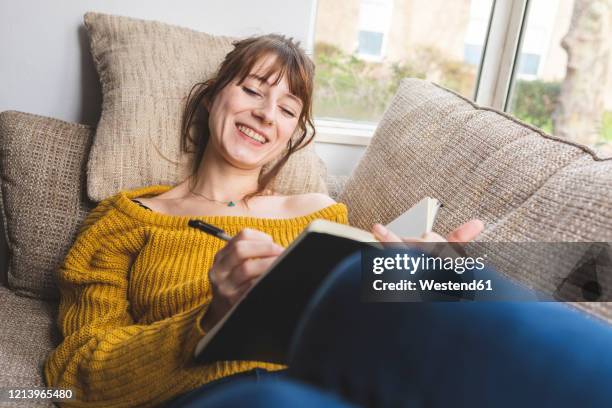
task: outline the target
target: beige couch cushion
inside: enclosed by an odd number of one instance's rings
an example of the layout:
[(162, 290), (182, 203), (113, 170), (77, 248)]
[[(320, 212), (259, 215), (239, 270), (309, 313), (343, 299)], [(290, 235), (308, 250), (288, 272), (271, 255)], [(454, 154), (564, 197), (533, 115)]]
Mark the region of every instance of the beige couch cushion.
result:
[(345, 185), (349, 178), (349, 176), (343, 175), (327, 175), (327, 187), (329, 196), (335, 200), (338, 201), (341, 194), (343, 190)]
[[(370, 144), (339, 198), (349, 206), (350, 223), (368, 230), (374, 222), (387, 223), (426, 196), (436, 197), (444, 204), (434, 226), (435, 230), (444, 234), (472, 217), (485, 221), (486, 229), (477, 241), (499, 241), (558, 242), (565, 241), (612, 242), (612, 160), (599, 159), (588, 149), (548, 135), (503, 113), (480, 107), (451, 91), (422, 80), (405, 79), (383, 117)], [(527, 284), (551, 292), (558, 286), (558, 279), (542, 269), (539, 277), (530, 268), (520, 268), (521, 259), (514, 256), (514, 262), (499, 266), (503, 272)], [(575, 263), (581, 254), (562, 254), (569, 264)], [(612, 319), (612, 308), (603, 314)], [(595, 309), (603, 307), (601, 303), (590, 305)], [(546, 254), (542, 252), (537, 259), (544, 259)]]
[(8, 276), (8, 285), (17, 292), (40, 298), (56, 299), (58, 294), (54, 273), (64, 258), (76, 235), (79, 223), (93, 206), (85, 197), (85, 163), (94, 131), (89, 127), (24, 113), (8, 111), (0, 113), (0, 183), (2, 191), (2, 215), (10, 256)]
[[(2, 328), (0, 335), (0, 388), (9, 387), (33, 387), (40, 388), (45, 387), (43, 376), (43, 365), (48, 354), (59, 344), (61, 336), (55, 325), (58, 306), (56, 302), (50, 302), (18, 296), (5, 287), (0, 287), (0, 316), (2, 316)], [(10, 404), (4, 401), (0, 404), (3, 408), (12, 406), (19, 407), (27, 406), (46, 407), (53, 407), (53, 403), (41, 401), (37, 403), (31, 402), (27, 404), (21, 403)]]
[[(84, 19), (90, 38), (92, 55), (100, 77), (103, 95), (102, 112), (88, 164), (87, 176), (88, 196), (96, 202), (121, 190), (160, 184), (175, 184), (184, 179), (189, 168), (189, 156), (180, 155), (180, 128), (182, 112), (187, 95), (194, 84), (205, 80), (214, 74), (225, 55), (232, 49), (231, 38), (211, 35), (184, 28), (157, 22), (88, 12)], [(273, 186), (277, 191), (287, 194), (306, 192), (327, 192), (324, 181), (325, 168), (315, 153), (312, 143), (288, 162)]]
[[(583, 149), (542, 134), (533, 128), (503, 114), (479, 107), (452, 92), (425, 81), (416, 79), (405, 79), (384, 115), (366, 152), (351, 176), (340, 199), (349, 205), (351, 223), (363, 228), (369, 228), (373, 222), (388, 222), (426, 196), (437, 197), (444, 205), (436, 220), (435, 229), (442, 233), (473, 217), (479, 217), (488, 225), (484, 236), (490, 240), (501, 239), (499, 225), (506, 222), (505, 218), (519, 208), (559, 170), (581, 158), (588, 157), (591, 163), (598, 163)], [(567, 231), (559, 230), (553, 234), (523, 218), (524, 224), (517, 220), (503, 234), (503, 239), (515, 241), (545, 239), (554, 240), (562, 236), (568, 239)], [(593, 237), (590, 230), (573, 230), (573, 237), (585, 240)], [(601, 238), (612, 233), (602, 225), (598, 230)], [(372, 202), (381, 204), (372, 208)]]

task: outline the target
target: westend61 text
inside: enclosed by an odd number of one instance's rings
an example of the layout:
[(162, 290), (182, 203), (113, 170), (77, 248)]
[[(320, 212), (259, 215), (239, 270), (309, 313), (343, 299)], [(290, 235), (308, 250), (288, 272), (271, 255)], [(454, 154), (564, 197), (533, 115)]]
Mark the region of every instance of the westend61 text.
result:
[(426, 291), (493, 291), (491, 280), (473, 280), (469, 282), (454, 282), (450, 281), (446, 282), (438, 282), (434, 280), (428, 280), (424, 279), (418, 280), (419, 286), (415, 281), (403, 280), (396, 282), (385, 282), (381, 280), (377, 280), (373, 281), (373, 288), (377, 291), (413, 291), (417, 290)]

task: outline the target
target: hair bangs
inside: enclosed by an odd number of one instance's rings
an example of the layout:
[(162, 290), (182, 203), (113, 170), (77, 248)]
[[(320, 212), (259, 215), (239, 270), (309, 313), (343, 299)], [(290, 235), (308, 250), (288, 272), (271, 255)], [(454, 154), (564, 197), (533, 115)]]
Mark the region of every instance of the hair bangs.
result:
[(307, 101), (311, 99), (308, 90), (312, 83), (312, 75), (308, 75), (303, 66), (304, 63), (308, 64), (311, 61), (298, 61), (299, 57), (294, 54), (291, 50), (279, 43), (274, 43), (267, 46), (252, 50), (248, 54), (244, 56), (244, 63), (238, 73), (239, 83), (243, 83), (246, 78), (250, 75), (259, 61), (268, 56), (274, 57), (273, 61), (267, 68), (265, 72), (257, 73), (260, 80), (267, 82), (271, 77), (275, 77), (272, 85), (278, 85), (286, 76), (289, 88), (289, 91), (300, 99), (305, 106)]

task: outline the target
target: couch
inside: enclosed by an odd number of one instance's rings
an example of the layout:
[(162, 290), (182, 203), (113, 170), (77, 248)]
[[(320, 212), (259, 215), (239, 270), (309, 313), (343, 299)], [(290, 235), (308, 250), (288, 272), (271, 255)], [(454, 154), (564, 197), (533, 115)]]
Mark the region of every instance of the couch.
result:
[[(351, 224), (365, 229), (375, 222), (387, 223), (425, 196), (438, 197), (444, 204), (433, 228), (443, 234), (467, 219), (478, 217), (486, 223), (485, 231), (469, 250), (478, 252), (486, 242), (612, 242), (612, 160), (599, 157), (588, 148), (547, 134), (504, 113), (480, 106), (447, 89), (423, 80), (405, 78), (379, 124), (370, 145), (350, 176), (326, 176), (327, 188), (332, 197), (348, 205)], [(5, 246), (8, 241), (10, 271), (3, 270), (0, 292), (0, 387), (43, 387), (42, 368), (45, 357), (61, 340), (56, 324), (58, 301), (52, 275), (42, 276), (34, 258), (49, 245), (57, 251), (56, 258), (44, 260), (56, 266), (69, 246), (45, 241), (44, 235), (27, 237), (26, 248), (19, 246), (20, 234), (31, 233), (31, 224), (58, 215), (63, 235), (74, 237), (83, 218), (95, 204), (86, 194), (86, 167), (93, 129), (17, 112), (0, 113), (0, 175), (2, 179), (1, 199)], [(498, 266), (509, 278), (553, 294), (560, 278), (545, 268), (523, 269), (520, 259), (504, 259)], [(573, 297), (573, 305), (594, 318), (612, 322), (612, 308), (608, 302), (583, 302)], [(604, 267), (599, 273), (603, 296), (609, 295), (611, 270)], [(23, 156), (39, 158), (37, 164), (24, 167)], [(17, 269), (15, 258), (32, 267)], [(57, 168), (60, 175), (40, 175)], [(544, 259), (545, 253), (536, 251), (535, 258)], [(49, 402), (31, 406), (54, 406)], [(35, 181), (27, 172), (36, 173)], [(48, 225), (38, 224), (39, 231)], [(13, 406), (1, 401), (0, 406)], [(566, 253), (556, 257), (574, 256)]]
[[(588, 148), (549, 135), (506, 114), (478, 106), (453, 92), (428, 82), (415, 79), (405, 79), (382, 119), (366, 152), (349, 177), (327, 176), (329, 194), (348, 205), (351, 224), (367, 229), (373, 222), (388, 222), (425, 196), (437, 196), (444, 204), (433, 228), (442, 234), (468, 218), (477, 217), (485, 222), (487, 228), (471, 250), (478, 251), (478, 244), (489, 242), (612, 242), (612, 160), (598, 157)], [(32, 269), (31, 279), (3, 274), (3, 284), (0, 288), (2, 319), (0, 334), (0, 387), (43, 386), (42, 365), (46, 356), (61, 339), (55, 325), (57, 302), (52, 283), (45, 285)], [(23, 202), (12, 200), (11, 186), (17, 186), (16, 175), (23, 174), (23, 168), (13, 171), (10, 166), (20, 166), (15, 155), (39, 155), (53, 161), (55, 168), (75, 168), (71, 186), (82, 199), (80, 203), (63, 203), (71, 208), (73, 219), (64, 221), (68, 235), (76, 233), (78, 224), (95, 203), (86, 199), (84, 179), (90, 129), (84, 126), (73, 129), (67, 135), (33, 151), (1, 155), (2, 203), (5, 237), (9, 243), (19, 238), (14, 235), (20, 230), (10, 218)], [(528, 271), (507, 260), (498, 266), (509, 278), (550, 293), (554, 292), (557, 276), (541, 265)], [(32, 140), (13, 140), (20, 122), (43, 122), (47, 119), (15, 112), (5, 112), (0, 115), (0, 133), (4, 150), (21, 142), (32, 145)], [(575, 302), (575, 306), (597, 319), (612, 320), (612, 309), (607, 302)], [(38, 207), (60, 212), (62, 200), (37, 201)], [(599, 271), (605, 294), (610, 289), (607, 280), (612, 271), (605, 268)], [(63, 186), (39, 185), (33, 191), (58, 189)], [(20, 249), (13, 246), (10, 255), (20, 257)], [(54, 125), (60, 129), (69, 125), (61, 122)], [(82, 144), (74, 145), (80, 136)], [(24, 175), (24, 182), (33, 182)]]

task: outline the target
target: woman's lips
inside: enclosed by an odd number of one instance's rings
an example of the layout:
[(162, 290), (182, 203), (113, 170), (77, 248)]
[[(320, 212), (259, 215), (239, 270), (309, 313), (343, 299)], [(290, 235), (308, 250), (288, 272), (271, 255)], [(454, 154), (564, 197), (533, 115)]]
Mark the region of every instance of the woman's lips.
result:
[(240, 137), (248, 142), (253, 145), (257, 147), (262, 147), (265, 145), (251, 138), (238, 129), (238, 127), (236, 127), (236, 130)]

